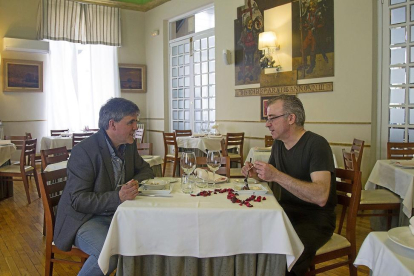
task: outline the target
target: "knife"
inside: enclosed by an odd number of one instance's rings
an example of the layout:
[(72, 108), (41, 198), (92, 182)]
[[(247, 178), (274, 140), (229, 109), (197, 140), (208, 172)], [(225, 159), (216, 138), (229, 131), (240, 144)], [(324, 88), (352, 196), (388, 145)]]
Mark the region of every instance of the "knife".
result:
[(168, 195), (156, 194), (140, 194), (142, 193), (138, 194), (138, 196), (142, 196), (155, 197), (172, 197), (172, 195)]

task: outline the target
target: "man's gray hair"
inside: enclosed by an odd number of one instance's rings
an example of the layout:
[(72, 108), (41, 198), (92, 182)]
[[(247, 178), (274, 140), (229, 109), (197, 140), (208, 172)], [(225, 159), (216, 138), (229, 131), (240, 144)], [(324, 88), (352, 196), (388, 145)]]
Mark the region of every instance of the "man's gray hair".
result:
[(304, 108), (302, 103), (298, 97), (294, 95), (289, 95), (283, 94), (273, 98), (268, 101), (268, 106), (272, 105), (273, 104), (277, 101), (283, 101), (283, 109), (285, 113), (290, 114), (295, 114), (296, 118), (295, 122), (297, 126), (304, 126), (305, 120), (306, 119), (305, 112)]
[(123, 98), (110, 98), (101, 108), (99, 114), (99, 123), (98, 125), (100, 129), (108, 129), (109, 125), (109, 122), (112, 118), (116, 122), (121, 121), (125, 116), (132, 115), (139, 115), (140, 111), (137, 105), (131, 101)]

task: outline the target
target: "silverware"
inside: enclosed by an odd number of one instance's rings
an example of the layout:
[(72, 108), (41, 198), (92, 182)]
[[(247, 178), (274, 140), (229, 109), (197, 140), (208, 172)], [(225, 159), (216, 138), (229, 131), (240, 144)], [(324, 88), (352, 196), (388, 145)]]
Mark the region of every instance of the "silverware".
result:
[(138, 196), (142, 196), (155, 197), (172, 197), (172, 195), (156, 194), (145, 194), (139, 193)]

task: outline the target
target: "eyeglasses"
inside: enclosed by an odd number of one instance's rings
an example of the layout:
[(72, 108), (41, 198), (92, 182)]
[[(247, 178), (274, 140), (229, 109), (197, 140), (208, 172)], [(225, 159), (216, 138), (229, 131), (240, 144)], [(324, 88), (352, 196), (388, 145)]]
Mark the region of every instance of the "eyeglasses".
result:
[(283, 116), (288, 115), (287, 113), (280, 115), (269, 118), (266, 120), (266, 123), (271, 123), (276, 119)]

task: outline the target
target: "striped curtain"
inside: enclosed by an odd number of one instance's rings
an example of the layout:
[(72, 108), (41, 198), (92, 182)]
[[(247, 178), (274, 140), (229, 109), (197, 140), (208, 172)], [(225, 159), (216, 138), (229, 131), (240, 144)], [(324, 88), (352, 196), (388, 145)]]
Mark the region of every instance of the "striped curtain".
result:
[(90, 4), (81, 3), (70, 0), (40, 0), (38, 19), (38, 39), (60, 40), (85, 44), (97, 44), (115, 46), (121, 46), (121, 30), (120, 9), (112, 7)]

